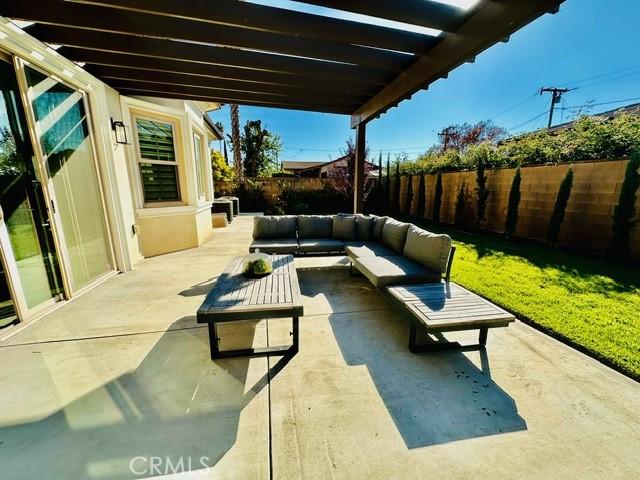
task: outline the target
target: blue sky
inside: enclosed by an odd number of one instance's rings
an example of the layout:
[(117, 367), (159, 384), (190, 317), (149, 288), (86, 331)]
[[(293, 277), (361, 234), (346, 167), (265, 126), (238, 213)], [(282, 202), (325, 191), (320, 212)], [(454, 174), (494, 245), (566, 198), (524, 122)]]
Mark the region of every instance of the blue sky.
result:
[[(446, 79), (437, 82), (368, 125), (367, 138), (371, 152), (395, 155), (403, 151), (413, 158), (437, 141), (437, 131), (450, 124), (490, 119), (514, 133), (546, 127), (550, 98), (535, 94), (542, 86), (579, 87), (564, 96), (564, 109), (556, 113), (554, 124), (568, 119), (574, 111), (573, 107), (593, 103), (593, 113), (640, 101), (640, 51), (637, 34), (640, 5), (639, 0), (566, 0), (558, 14), (544, 16), (514, 35), (509, 43), (496, 45), (478, 57), (475, 63), (462, 65)], [(268, 129), (281, 136), (284, 146), (281, 160), (320, 161), (337, 158), (348, 137), (353, 136), (347, 116), (240, 106), (241, 124), (250, 119), (261, 119)], [(228, 106), (211, 114), (214, 121), (222, 121), (230, 132)], [(295, 4), (286, 0), (260, 0), (259, 3), (283, 6)], [(308, 12), (327, 13), (318, 7), (307, 7)], [(468, 0), (457, 0), (463, 5), (472, 3)], [(609, 103), (618, 100), (629, 100), (625, 102)]]

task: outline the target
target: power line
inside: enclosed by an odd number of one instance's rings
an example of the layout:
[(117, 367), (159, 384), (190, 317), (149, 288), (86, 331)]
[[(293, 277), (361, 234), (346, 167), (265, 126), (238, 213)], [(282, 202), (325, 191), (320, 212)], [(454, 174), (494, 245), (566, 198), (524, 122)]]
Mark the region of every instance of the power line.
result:
[[(602, 74), (600, 74), (580, 80), (573, 81), (560, 84), (562, 86), (573, 86), (576, 84), (587, 82), (619, 73), (640, 68), (640, 64), (631, 66), (620, 69)], [(576, 88), (582, 88), (581, 86)]]
[(495, 115), (491, 116), (490, 119), (492, 121), (501, 116), (523, 105), (528, 102), (537, 97), (538, 93), (538, 91), (531, 96), (511, 107), (508, 108)]
[(549, 113), (549, 109), (540, 114), (516, 126), (509, 129), (510, 133), (532, 122)]

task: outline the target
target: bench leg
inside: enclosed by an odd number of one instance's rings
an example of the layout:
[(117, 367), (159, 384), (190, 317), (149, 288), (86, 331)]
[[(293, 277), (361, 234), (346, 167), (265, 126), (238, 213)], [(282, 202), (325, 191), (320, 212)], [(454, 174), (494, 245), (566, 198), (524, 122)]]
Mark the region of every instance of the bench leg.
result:
[(488, 330), (488, 328), (484, 327), (485, 328), (480, 328), (479, 337), (479, 345), (484, 346), (486, 346)]
[(438, 341), (429, 342), (418, 345), (417, 342), (417, 337), (418, 329), (414, 322), (410, 322), (410, 326), (408, 348), (413, 353), (421, 353), (452, 349), (468, 349), (475, 348), (484, 349), (486, 345), (488, 331), (487, 327), (479, 328), (479, 340), (477, 345), (462, 345), (458, 342)]

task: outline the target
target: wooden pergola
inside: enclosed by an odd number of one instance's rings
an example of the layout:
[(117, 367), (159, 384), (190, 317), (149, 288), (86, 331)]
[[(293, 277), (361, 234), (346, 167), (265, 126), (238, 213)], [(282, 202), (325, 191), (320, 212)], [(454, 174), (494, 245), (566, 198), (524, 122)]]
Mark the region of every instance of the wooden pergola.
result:
[(449, 72), (465, 62), (473, 62), (477, 55), (495, 43), (508, 41), (510, 35), (545, 13), (556, 13), (563, 0), (480, 0), (467, 10), (434, 0), (307, 0), (299, 2), (437, 30), (443, 33), (433, 35), (362, 22), (233, 0), (26, 0), (1, 2), (0, 15), (13, 19), (35, 22), (24, 30), (45, 43), (62, 45), (57, 52), (71, 60), (84, 63), (84, 68), (123, 94), (152, 96), (333, 113), (351, 115), (351, 127), (356, 129), (356, 155), (354, 211), (363, 211), (365, 128), (367, 123), (438, 79), (446, 78)]

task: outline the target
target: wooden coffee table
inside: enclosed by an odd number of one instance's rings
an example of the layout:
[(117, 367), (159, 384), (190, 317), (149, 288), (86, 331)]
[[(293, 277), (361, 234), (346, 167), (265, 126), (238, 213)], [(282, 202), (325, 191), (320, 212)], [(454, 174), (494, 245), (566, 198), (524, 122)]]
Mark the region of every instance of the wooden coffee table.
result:
[[(197, 323), (208, 323), (211, 359), (242, 356), (261, 356), (295, 354), (298, 350), (299, 342), (299, 317), (303, 315), (303, 305), (297, 276), (292, 255), (272, 255), (273, 265), (273, 273), (265, 277), (255, 279), (246, 277), (242, 273), (242, 257), (235, 257), (220, 276), (197, 312)], [(292, 317), (293, 327), (291, 333), (293, 343), (289, 346), (278, 346), (262, 348), (249, 348), (220, 351), (218, 343), (217, 324), (239, 321)]]

